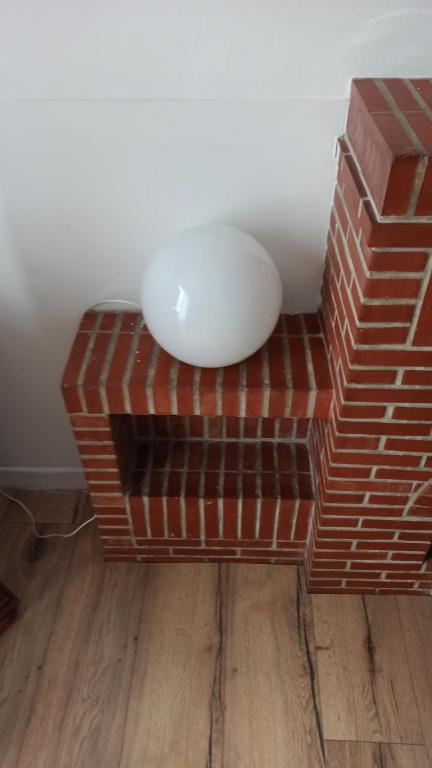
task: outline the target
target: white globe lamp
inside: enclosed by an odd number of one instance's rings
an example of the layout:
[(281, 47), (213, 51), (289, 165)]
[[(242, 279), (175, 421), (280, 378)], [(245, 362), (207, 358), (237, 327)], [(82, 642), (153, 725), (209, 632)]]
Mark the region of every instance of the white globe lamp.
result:
[(275, 264), (264, 248), (248, 234), (231, 226), (217, 225), (183, 230), (163, 245), (147, 262), (141, 285), (141, 301), (144, 318), (150, 332), (163, 349), (183, 362), (202, 367), (221, 367), (240, 362), (258, 350), (270, 336), (277, 322), (281, 310), (282, 292), (281, 280)]

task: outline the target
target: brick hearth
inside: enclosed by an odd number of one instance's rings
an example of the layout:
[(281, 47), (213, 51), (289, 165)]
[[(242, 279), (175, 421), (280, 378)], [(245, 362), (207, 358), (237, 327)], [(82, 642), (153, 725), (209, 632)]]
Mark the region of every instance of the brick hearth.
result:
[(322, 333), (317, 315), (282, 316), (271, 338), (261, 350), (243, 363), (221, 369), (199, 369), (179, 362), (161, 349), (147, 331), (138, 313), (89, 313), (83, 318), (64, 374), (63, 390), (108, 559), (225, 559), (283, 562), (302, 562), (314, 504), (308, 442), (311, 420), (328, 418), (333, 393)]
[(432, 476), (432, 88), (431, 80), (355, 80), (352, 87), (346, 134), (340, 142), (339, 168), (329, 230), (321, 315), (283, 316), (266, 346), (244, 363), (223, 369), (201, 369), (182, 364), (160, 349), (135, 313), (87, 313), (80, 324), (63, 378), (63, 393), (81, 456), (107, 559), (117, 560), (230, 560), (256, 562), (306, 562), (309, 591), (430, 594), (432, 574), (424, 560), (432, 539), (432, 484), (405, 514), (406, 501)]

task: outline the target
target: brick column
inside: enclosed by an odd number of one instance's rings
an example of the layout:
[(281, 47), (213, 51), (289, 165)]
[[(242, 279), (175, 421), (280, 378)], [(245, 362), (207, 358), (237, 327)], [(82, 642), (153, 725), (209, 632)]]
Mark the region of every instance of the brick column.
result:
[(353, 80), (345, 137), (341, 139), (337, 181), (330, 223), (323, 288), (323, 318), (335, 395), (328, 422), (313, 422), (311, 445), (317, 471), (317, 511), (311, 536), (308, 560), (308, 583), (311, 591), (428, 594), (432, 587), (432, 575), (424, 559), (432, 540), (432, 485), (419, 496), (407, 514), (406, 503), (432, 475), (432, 80)]

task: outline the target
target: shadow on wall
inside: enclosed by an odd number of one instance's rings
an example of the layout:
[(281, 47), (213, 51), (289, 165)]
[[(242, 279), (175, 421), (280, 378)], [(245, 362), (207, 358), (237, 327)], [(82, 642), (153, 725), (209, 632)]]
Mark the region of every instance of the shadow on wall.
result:
[(319, 308), (321, 301), (320, 291), (324, 266), (324, 245), (319, 237), (316, 244), (316, 237), (304, 237), (301, 242), (290, 232), (274, 223), (265, 224), (262, 219), (257, 227), (257, 219), (241, 216), (224, 222), (239, 228), (247, 232), (259, 241), (271, 256), (279, 270), (283, 289), (283, 298), (282, 311), (286, 313), (295, 313), (315, 311)]
[(250, 232), (259, 240), (272, 256), (280, 272), (283, 289), (283, 302), (282, 311), (289, 313), (316, 311), (321, 304), (320, 289), (324, 265), (324, 258), (323, 248), (314, 248), (312, 243), (305, 238), (301, 243), (274, 228), (268, 230), (261, 228), (254, 231), (249, 227)]

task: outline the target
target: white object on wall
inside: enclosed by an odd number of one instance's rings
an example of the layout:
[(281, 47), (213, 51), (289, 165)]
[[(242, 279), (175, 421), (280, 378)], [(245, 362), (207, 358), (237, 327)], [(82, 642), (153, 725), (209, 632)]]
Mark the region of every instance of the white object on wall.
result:
[(279, 317), (282, 300), (282, 287), (279, 274), (270, 256), (260, 243), (245, 232), (231, 226), (216, 225), (183, 230), (162, 245), (145, 266), (140, 293), (145, 322), (157, 342), (169, 353), (183, 362), (202, 367), (220, 367), (237, 363), (248, 357), (262, 346), (273, 331)]

